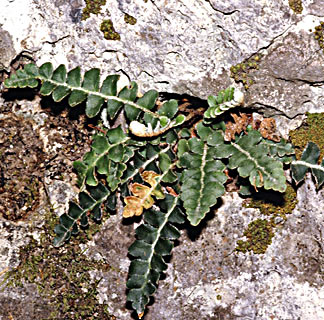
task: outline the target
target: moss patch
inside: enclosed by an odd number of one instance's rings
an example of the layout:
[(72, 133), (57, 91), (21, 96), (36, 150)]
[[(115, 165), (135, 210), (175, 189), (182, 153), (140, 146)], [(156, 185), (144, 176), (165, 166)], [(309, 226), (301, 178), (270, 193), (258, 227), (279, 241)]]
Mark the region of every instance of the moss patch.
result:
[(301, 14), (303, 10), (302, 1), (303, 0), (289, 0), (289, 5), (292, 10), (297, 14)]
[(324, 155), (324, 113), (307, 113), (307, 119), (305, 123), (299, 128), (290, 132), (290, 138), (292, 143), (296, 149), (296, 155), (297, 159), (300, 159), (302, 153), (308, 142), (312, 141), (312, 142), (316, 143), (321, 151), (320, 159), (322, 159)]
[(116, 32), (113, 26), (113, 24), (112, 20), (108, 19), (110, 20), (103, 20), (100, 26), (100, 30), (103, 32), (105, 40), (120, 40), (120, 36), (119, 33)]
[(321, 21), (319, 25), (315, 27), (314, 35), (315, 41), (316, 39), (318, 43), (324, 54), (324, 41), (323, 37), (324, 25), (324, 21)]
[(101, 10), (101, 7), (105, 5), (106, 4), (106, 0), (85, 0), (86, 4), (86, 7), (83, 9), (82, 14), (81, 20), (85, 20), (89, 18), (90, 16), (90, 14), (99, 14)]
[(230, 75), (235, 81), (236, 82), (242, 82), (246, 90), (248, 90), (253, 83), (254, 83), (252, 78), (249, 74), (251, 71), (260, 69), (259, 68), (259, 63), (261, 58), (260, 54), (254, 56), (249, 59), (235, 65), (230, 68), (231, 75)]
[(134, 25), (135, 25), (137, 21), (135, 17), (133, 17), (130, 15), (129, 14), (125, 14), (124, 17), (124, 21), (129, 24)]
[(263, 219), (257, 219), (249, 224), (247, 229), (245, 230), (244, 235), (247, 239), (247, 241), (239, 240), (238, 239), (237, 244), (236, 251), (245, 253), (248, 251), (252, 251), (257, 254), (262, 254), (266, 252), (267, 248), (271, 243), (274, 235), (272, 228), (271, 222), (267, 220)]
[(107, 319), (111, 320), (116, 318), (110, 315), (105, 305), (99, 304), (96, 297), (98, 293), (96, 288), (101, 279), (92, 281), (90, 277), (89, 271), (93, 270), (110, 271), (110, 266), (103, 261), (94, 261), (88, 260), (79, 247), (79, 243), (86, 243), (98, 229), (98, 225), (94, 224), (85, 232), (76, 237), (62, 248), (54, 248), (52, 245), (54, 234), (54, 227), (57, 223), (57, 219), (51, 210), (46, 216), (44, 225), (39, 242), (31, 238), (29, 244), (20, 250), (20, 257), (21, 263), (16, 269), (7, 273), (6, 277), (8, 286), (23, 286), (24, 282), (36, 284), (40, 295), (48, 302), (48, 306), (51, 312), (46, 319)]
[(33, 123), (25, 118), (12, 115), (10, 117), (0, 120), (0, 216), (12, 221), (24, 219), (37, 208), (40, 202), (41, 178), (43, 174), (44, 168), (43, 164), (45, 157), (42, 144), (37, 132), (33, 130)]
[(255, 194), (255, 197), (244, 202), (244, 207), (249, 208), (255, 208), (259, 209), (261, 214), (270, 216), (272, 221), (278, 216), (285, 220), (287, 219), (286, 215), (291, 213), (295, 207), (297, 203), (296, 195), (297, 195), (295, 190), (291, 185), (287, 185), (287, 188), (284, 194), (278, 192), (270, 191), (266, 191)]
[(259, 209), (262, 215), (268, 215), (270, 219), (258, 219), (250, 223), (248, 227), (244, 232), (243, 236), (247, 237), (247, 241), (239, 240), (237, 243), (236, 251), (243, 252), (252, 251), (259, 254), (265, 252), (267, 248), (271, 243), (271, 240), (274, 234), (274, 228), (287, 220), (287, 214), (291, 214), (297, 203), (296, 192), (292, 186), (288, 185), (284, 194), (272, 191), (266, 191), (257, 193), (254, 198), (246, 201), (242, 206), (249, 208), (255, 208)]

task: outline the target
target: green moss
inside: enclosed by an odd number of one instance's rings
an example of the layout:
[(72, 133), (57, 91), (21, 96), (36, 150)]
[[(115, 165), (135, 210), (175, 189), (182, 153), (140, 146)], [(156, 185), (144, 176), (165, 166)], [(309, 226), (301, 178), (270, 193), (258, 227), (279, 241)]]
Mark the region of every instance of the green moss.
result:
[(87, 232), (81, 234), (64, 246), (64, 248), (54, 248), (52, 245), (54, 234), (54, 227), (57, 223), (57, 218), (50, 210), (46, 217), (39, 243), (31, 237), (29, 244), (20, 250), (20, 265), (15, 269), (7, 273), (6, 277), (8, 286), (17, 286), (22, 287), (24, 282), (32, 283), (36, 284), (39, 292), (42, 297), (47, 300), (52, 311), (48, 319), (116, 319), (107, 312), (106, 306), (97, 302), (97, 286), (100, 280), (91, 281), (89, 270), (95, 270), (110, 271), (110, 266), (103, 261), (94, 261), (88, 260), (79, 247), (79, 243), (86, 243), (88, 238), (92, 236), (97, 230), (97, 224), (92, 224)]
[(85, 0), (86, 4), (86, 6), (83, 10), (81, 19), (84, 20), (88, 19), (90, 16), (90, 14), (99, 14), (101, 10), (101, 7), (105, 5), (106, 4), (106, 0)]
[(324, 23), (322, 20), (319, 25), (315, 27), (314, 35), (315, 41), (316, 39), (318, 43), (324, 54), (324, 42), (323, 35), (324, 27)]
[(286, 190), (284, 194), (278, 192), (270, 191), (261, 191), (255, 194), (253, 199), (250, 199), (244, 202), (243, 206), (247, 208), (255, 208), (259, 209), (261, 214), (270, 216), (271, 220), (273, 220), (277, 217), (281, 217), (283, 220), (287, 220), (286, 215), (291, 213), (295, 207), (297, 203), (296, 194), (297, 196), (295, 189), (291, 185), (287, 184)]
[(260, 54), (254, 56), (247, 60), (244, 60), (243, 62), (231, 67), (230, 69), (231, 75), (230, 75), (235, 81), (236, 82), (242, 82), (247, 91), (254, 82), (250, 74), (251, 71), (260, 69), (259, 68), (259, 63), (261, 58)]
[(128, 14), (125, 14), (124, 17), (124, 21), (129, 24), (134, 25), (135, 25), (137, 21), (136, 18), (135, 18)]
[(296, 192), (292, 186), (288, 184), (284, 194), (272, 191), (261, 191), (255, 194), (253, 199), (249, 199), (242, 205), (247, 208), (255, 208), (259, 209), (261, 214), (269, 216), (269, 219), (263, 219), (265, 220), (258, 219), (252, 222), (244, 232), (244, 234), (248, 239), (246, 242), (241, 240), (237, 241), (237, 245), (236, 250), (242, 252), (252, 251), (255, 253), (265, 253), (267, 246), (271, 244), (271, 240), (274, 234), (274, 228), (287, 220), (287, 215), (293, 211), (297, 203)]
[(248, 226), (247, 230), (245, 230), (244, 235), (247, 239), (246, 241), (241, 240), (237, 241), (237, 245), (236, 250), (237, 251), (245, 253), (248, 251), (252, 251), (257, 254), (262, 254), (266, 252), (267, 248), (271, 243), (274, 235), (272, 224), (268, 220), (262, 219), (258, 219), (251, 222)]
[(110, 20), (103, 20), (100, 26), (100, 30), (103, 32), (105, 40), (120, 40), (120, 36), (119, 33), (116, 32), (113, 26), (113, 22), (109, 19)]
[(293, 145), (295, 146), (297, 159), (300, 159), (302, 152), (306, 146), (308, 142), (312, 141), (317, 144), (321, 152), (320, 158), (322, 159), (324, 155), (324, 113), (307, 113), (307, 117), (306, 121), (302, 126), (297, 129), (290, 132), (290, 138)]
[(289, 5), (292, 10), (297, 14), (301, 14), (303, 10), (302, 1), (303, 0), (289, 0)]

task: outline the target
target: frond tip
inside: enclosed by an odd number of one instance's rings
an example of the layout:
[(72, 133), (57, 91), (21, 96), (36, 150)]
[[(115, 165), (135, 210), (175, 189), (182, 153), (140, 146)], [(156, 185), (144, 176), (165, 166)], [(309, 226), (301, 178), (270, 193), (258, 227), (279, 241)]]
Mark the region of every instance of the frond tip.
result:
[(173, 248), (173, 241), (180, 237), (180, 231), (174, 225), (175, 223), (180, 224), (185, 221), (184, 216), (178, 206), (178, 198), (167, 194), (164, 200), (159, 201), (159, 206), (161, 210), (148, 210), (144, 215), (144, 223), (139, 226), (136, 230), (137, 239), (129, 248), (129, 254), (135, 258), (131, 263), (129, 270), (129, 275), (127, 283), (127, 287), (129, 291), (127, 295), (127, 300), (131, 302), (134, 309), (137, 313), (140, 319), (143, 315), (145, 308), (149, 301), (149, 297), (156, 291), (158, 281), (161, 273), (167, 269), (164, 257), (170, 255)]
[(204, 121), (210, 121), (231, 108), (243, 105), (244, 101), (244, 94), (239, 89), (235, 89), (232, 87), (220, 91), (217, 96), (210, 95), (207, 100), (209, 107), (204, 114)]
[(296, 184), (300, 183), (304, 178), (309, 169), (310, 169), (316, 183), (316, 188), (319, 189), (324, 182), (324, 160), (322, 160), (321, 164), (317, 164), (320, 158), (320, 151), (318, 146), (314, 142), (309, 142), (303, 152), (300, 160), (296, 160), (291, 163), (292, 176)]

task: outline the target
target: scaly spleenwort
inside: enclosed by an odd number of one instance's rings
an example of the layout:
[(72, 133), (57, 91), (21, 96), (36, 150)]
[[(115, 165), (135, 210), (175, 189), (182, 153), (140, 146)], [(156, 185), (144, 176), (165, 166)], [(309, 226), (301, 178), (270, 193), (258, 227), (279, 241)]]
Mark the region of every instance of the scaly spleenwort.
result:
[(324, 161), (323, 159), (321, 165), (317, 164), (320, 158), (320, 151), (317, 145), (313, 142), (309, 142), (303, 152), (300, 160), (295, 160), (291, 162), (291, 166), (292, 176), (294, 180), (295, 180), (297, 184), (303, 180), (308, 170), (311, 169), (312, 174), (315, 179), (317, 189), (321, 187), (324, 181)]
[[(272, 177), (271, 172), (267, 172), (266, 168), (260, 166), (258, 162), (257, 162), (255, 158), (253, 158), (249, 152), (241, 148), (239, 145), (232, 142), (231, 144), (240, 152), (245, 155), (248, 160), (253, 162), (255, 166), (255, 168), (259, 173), (260, 182), (264, 181), (263, 180), (263, 176), (266, 176), (272, 183), (272, 185), (275, 185), (277, 182), (277, 180)], [(256, 180), (253, 180), (252, 184), (255, 185), (256, 185)]]
[(239, 174), (243, 177), (249, 177), (250, 184), (257, 188), (263, 187), (268, 190), (272, 189), (276, 191), (283, 192), (286, 190), (286, 179), (283, 168), (283, 164), (275, 154), (271, 154), (271, 149), (268, 148), (267, 144), (262, 143), (263, 141), (261, 134), (257, 131), (249, 131), (249, 134), (238, 138), (236, 141), (231, 143), (233, 150), (229, 160), (228, 167), (231, 169), (237, 169)]
[(142, 168), (145, 168), (150, 164), (157, 160), (160, 155), (167, 152), (171, 147), (171, 145), (169, 145), (163, 149), (151, 158), (145, 161), (140, 168), (136, 169), (133, 173), (128, 176), (121, 181), (121, 184), (123, 184), (132, 179), (139, 173)]
[[(300, 160), (295, 160), (293, 146), (282, 139), (278, 142), (267, 140), (256, 129), (240, 133), (230, 142), (224, 139), (224, 123), (218, 120), (219, 115), (243, 104), (244, 96), (240, 90), (232, 88), (223, 89), (215, 96), (208, 96), (208, 109), (201, 108), (193, 110), (179, 108), (177, 100), (158, 101), (159, 93), (155, 90), (149, 90), (142, 95), (138, 93), (138, 85), (133, 81), (118, 92), (119, 75), (109, 75), (101, 83), (99, 68), (87, 70), (82, 77), (80, 66), (68, 72), (63, 64), (54, 70), (52, 63), (46, 63), (39, 67), (34, 64), (28, 64), (4, 81), (7, 88), (37, 87), (41, 81), (40, 94), (53, 97), (54, 103), (65, 98), (72, 108), (84, 102), (86, 115), (91, 118), (101, 115), (105, 125), (110, 128), (93, 136), (91, 150), (84, 155), (83, 159), (74, 162), (74, 167), (77, 173), (80, 192), (77, 200), (70, 202), (69, 210), (60, 217), (59, 223), (55, 228), (56, 236), (53, 242), (55, 246), (63, 245), (71, 236), (79, 233), (79, 226), (87, 228), (90, 216), (97, 222), (101, 221), (102, 215), (116, 212), (118, 203), (124, 202), (123, 217), (129, 217), (143, 215), (143, 221), (136, 230), (136, 241), (129, 247), (129, 254), (134, 257), (130, 266), (127, 287), (129, 291), (127, 297), (141, 319), (151, 295), (155, 292), (160, 276), (167, 268), (164, 257), (171, 254), (174, 240), (181, 235), (175, 224), (183, 224), (187, 218), (191, 225), (197, 226), (225, 192), (225, 184), (227, 180), (226, 169), (235, 170), (248, 184), (241, 193), (248, 194), (250, 189), (264, 188), (284, 192), (286, 188), (286, 178), (284, 170), (291, 164), (292, 178), (297, 184), (303, 180), (309, 169), (316, 180), (317, 189), (324, 183), (324, 162), (318, 164), (320, 152), (317, 146), (311, 142), (307, 145)], [(116, 126), (117, 115), (124, 116), (124, 127)], [(195, 124), (190, 128), (185, 128), (186, 121)]]
[[(99, 97), (107, 101), (108, 100), (114, 100), (122, 103), (123, 104), (127, 104), (136, 108), (144, 112), (150, 114), (153, 118), (158, 118), (162, 117), (160, 115), (149, 110), (131, 101), (114, 96), (110, 95), (102, 94), (104, 93), (97, 92), (94, 94), (92, 90), (87, 90), (80, 86), (76, 87), (71, 86), (71, 85), (66, 84), (63, 86), (72, 91), (73, 90), (77, 90), (87, 95), (93, 95), (97, 97)], [(61, 86), (62, 84), (58, 82), (53, 80), (49, 80), (44, 77), (39, 76), (39, 79), (45, 81), (45, 80), (51, 83), (56, 86)]]
[[(104, 157), (109, 155), (109, 152), (114, 149), (113, 148), (124, 144), (131, 139), (129, 138), (131, 137), (125, 137), (125, 138), (118, 142), (110, 145), (107, 143), (99, 149), (99, 153), (97, 153), (92, 162), (91, 160), (88, 166), (81, 167), (83, 166), (82, 162), (78, 161), (74, 162), (74, 167), (77, 171), (81, 172), (80, 171), (84, 170), (84, 172), (83, 177), (81, 181), (79, 181), (79, 185), (80, 191), (83, 191), (85, 187), (86, 181), (87, 179), (87, 184), (90, 185), (97, 185), (97, 179), (93, 178), (94, 176), (93, 172), (96, 166), (97, 167), (98, 166), (98, 162)], [(105, 138), (101, 136), (97, 136), (98, 138), (102, 138), (106, 140)], [(90, 179), (88, 172), (92, 173)]]
[(184, 223), (183, 215), (181, 211), (177, 209), (178, 197), (167, 195), (166, 199), (162, 201), (167, 205), (161, 205), (167, 212), (159, 211), (151, 211), (146, 213), (144, 217), (145, 223), (139, 226), (136, 231), (138, 239), (129, 247), (129, 253), (137, 259), (132, 261), (129, 271), (129, 278), (126, 285), (129, 289), (127, 300), (131, 302), (139, 317), (141, 319), (144, 314), (145, 307), (149, 301), (149, 297), (155, 292), (157, 282), (160, 276), (161, 272), (165, 271), (166, 265), (163, 256), (169, 255), (173, 247), (172, 240), (176, 240), (181, 234), (173, 224), (176, 223)]
[(87, 213), (92, 212), (93, 217), (95, 221), (100, 221), (102, 216), (101, 208), (101, 204), (109, 198), (110, 192), (105, 186), (100, 183), (95, 187), (90, 187), (89, 191), (80, 193), (78, 199), (79, 204), (72, 201), (70, 203), (68, 212), (60, 216), (60, 222), (55, 228), (55, 232), (57, 235), (53, 241), (54, 246), (60, 246), (72, 236), (70, 235), (75, 235), (79, 232), (79, 228), (78, 223), (83, 227), (88, 227), (88, 218)]
[(204, 168), (206, 164), (206, 160), (207, 152), (208, 148), (206, 143), (203, 148), (203, 152), (201, 161), (200, 174), (200, 186), (201, 186), (199, 190), (198, 206), (197, 207), (193, 213), (194, 216), (198, 214), (196, 213), (200, 211), (201, 204), (201, 201), (203, 197), (204, 181), (205, 175)]

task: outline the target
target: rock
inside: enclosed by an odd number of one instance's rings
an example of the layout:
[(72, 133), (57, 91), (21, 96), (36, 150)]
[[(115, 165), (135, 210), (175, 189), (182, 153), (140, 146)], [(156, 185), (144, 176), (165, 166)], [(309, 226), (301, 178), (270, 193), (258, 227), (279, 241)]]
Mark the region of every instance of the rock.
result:
[(14, 50), (13, 43), (12, 39), (9, 32), (0, 28), (0, 70), (4, 69), (8, 70), (9, 67), (11, 62), (15, 57), (16, 55), (16, 51)]
[[(245, 91), (245, 107), (268, 116), (275, 116), (280, 131), (286, 138), (290, 129), (299, 126), (306, 112), (324, 112), (324, 54), (310, 29), (314, 30), (324, 15), (322, 0), (303, 1), (303, 11), (299, 15), (290, 8), (288, 2), (251, 0), (223, 1), (210, 0), (164, 1), (125, 0), (107, 1), (97, 15), (93, 14), (87, 19), (83, 19), (82, 11), (85, 4), (82, 0), (61, 1), (3, 0), (4, 4), (0, 13), (0, 68), (9, 71), (11, 64), (26, 56), (39, 64), (49, 61), (56, 66), (64, 62), (69, 70), (80, 65), (83, 71), (96, 67), (101, 68), (103, 76), (120, 72), (125, 78), (138, 81), (142, 92), (152, 88), (172, 94), (183, 94), (203, 99), (232, 84)], [(298, 205), (284, 223), (281, 217), (275, 220), (278, 225), (271, 244), (263, 255), (235, 251), (237, 240), (244, 240), (243, 231), (257, 218), (266, 219), (258, 210), (243, 207), (241, 198), (235, 193), (224, 195), (222, 204), (215, 213), (211, 213), (198, 228), (183, 228), (183, 234), (175, 248), (167, 271), (145, 316), (146, 320), (244, 319), (259, 320), (278, 319), (293, 320), (297, 319), (310, 320), (324, 318), (323, 263), (323, 190), (316, 191), (310, 176), (297, 192)], [(38, 174), (45, 186), (42, 192), (42, 206), (26, 219), (15, 223), (2, 217), (0, 221), (0, 274), (19, 265), (19, 249), (27, 244), (29, 237), (40, 238), (40, 230), (30, 231), (31, 226), (40, 225), (49, 201), (54, 204), (57, 214), (62, 214), (76, 193), (72, 162), (89, 150), (89, 133), (83, 128), (85, 122), (63, 110), (65, 105), (57, 104), (62, 110), (48, 110), (45, 98), (40, 109), (40, 100), (6, 101), (2, 97), (0, 118), (3, 124), (10, 118), (29, 119), (24, 128), (40, 147), (45, 166)], [(112, 267), (107, 271), (93, 270), (89, 273), (94, 281), (102, 278), (98, 285), (98, 301), (106, 305), (109, 312), (121, 320), (130, 318), (130, 311), (126, 305), (125, 283), (129, 263), (127, 248), (134, 239), (134, 226), (123, 222), (120, 216), (116, 215), (105, 222), (93, 239), (82, 246), (88, 258), (103, 259)], [(34, 286), (25, 283), (23, 289), (15, 288), (10, 296), (7, 288), (0, 296), (0, 317), (21, 314), (20, 319), (49, 318), (52, 308), (39, 295)], [(231, 77), (231, 66), (247, 64), (251, 59), (257, 66), (238, 73), (253, 82), (245, 90), (242, 78)], [(107, 20), (105, 32), (115, 32), (113, 40), (106, 40), (100, 26), (103, 20)], [(20, 312), (26, 304), (29, 311)], [(7, 148), (4, 143), (0, 140), (0, 147)], [(32, 314), (34, 304), (39, 309)]]

